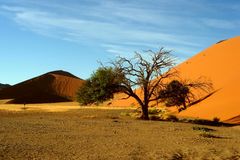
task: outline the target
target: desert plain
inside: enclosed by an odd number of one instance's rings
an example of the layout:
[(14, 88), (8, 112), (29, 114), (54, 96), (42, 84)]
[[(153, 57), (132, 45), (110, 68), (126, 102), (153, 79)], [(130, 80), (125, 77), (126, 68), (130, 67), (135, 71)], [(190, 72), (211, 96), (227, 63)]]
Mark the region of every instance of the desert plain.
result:
[(24, 106), (21, 104), (0, 104), (0, 158), (5, 160), (10, 159), (40, 159), (45, 160), (64, 159), (68, 160), (75, 159), (87, 159), (91, 160), (98, 159), (130, 159), (128, 160), (137, 159), (141, 160), (152, 159), (221, 159), (236, 160), (240, 159), (240, 130), (239, 126), (233, 126), (229, 127), (223, 126), (212, 126), (188, 123), (163, 121), (144, 121), (128, 116), (130, 113), (134, 112), (134, 108), (107, 107), (102, 106), (88, 107), (79, 107), (78, 103), (74, 102), (66, 102), (62, 103), (42, 104), (31, 104)]

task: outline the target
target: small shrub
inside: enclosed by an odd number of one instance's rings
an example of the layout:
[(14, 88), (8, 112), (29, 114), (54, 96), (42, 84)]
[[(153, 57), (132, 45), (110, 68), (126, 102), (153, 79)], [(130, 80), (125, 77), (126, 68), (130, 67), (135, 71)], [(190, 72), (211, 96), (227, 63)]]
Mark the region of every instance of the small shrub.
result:
[(168, 113), (169, 114), (167, 110), (165, 108), (161, 108), (151, 107), (153, 108), (149, 108), (149, 116), (151, 120), (165, 120), (169, 117)]
[(220, 122), (220, 118), (216, 117), (214, 117), (213, 120), (213, 122), (217, 124), (218, 123)]
[(157, 121), (162, 120), (161, 117), (160, 117), (156, 115), (152, 115), (151, 114), (150, 119), (153, 120)]
[(220, 122), (216, 123), (210, 120), (202, 119), (194, 119), (190, 121), (192, 122), (190, 123), (205, 125), (215, 126), (219, 126), (222, 124)]
[(121, 111), (120, 116), (127, 117), (125, 116), (138, 119), (140, 117), (140, 113), (142, 113), (137, 110), (133, 110), (135, 111), (128, 111), (122, 112)]
[(150, 108), (148, 112), (150, 113), (148, 114), (157, 114), (161, 111), (160, 110), (154, 107), (155, 108)]
[(130, 113), (126, 112), (121, 112), (120, 115), (123, 116), (130, 116)]
[(168, 121), (176, 122), (180, 120), (176, 117), (178, 116), (172, 115), (167, 115), (169, 116), (165, 119)]
[(194, 126), (193, 129), (194, 130), (206, 132), (208, 132), (217, 131), (215, 130), (210, 128), (204, 127), (202, 127)]
[(201, 137), (208, 138), (222, 138), (224, 137), (217, 136), (212, 134), (208, 132), (204, 132), (200, 134)]
[(179, 151), (179, 152), (174, 153), (171, 158), (171, 160), (183, 160), (187, 157), (186, 156), (183, 152)]

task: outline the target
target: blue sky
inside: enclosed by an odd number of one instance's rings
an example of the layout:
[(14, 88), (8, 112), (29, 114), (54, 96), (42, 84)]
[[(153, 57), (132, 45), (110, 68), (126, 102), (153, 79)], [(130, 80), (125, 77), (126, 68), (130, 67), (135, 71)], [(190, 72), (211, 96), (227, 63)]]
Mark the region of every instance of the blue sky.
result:
[(144, 0), (57, 0), (0, 0), (0, 55), (1, 59), (0, 64), (0, 83), (4, 83), (15, 84), (22, 81), (47, 72), (60, 69), (68, 71), (84, 79), (88, 78), (93, 71), (99, 66), (98, 61), (106, 62), (118, 55), (129, 57), (133, 55), (134, 51), (141, 51), (151, 49), (156, 50), (163, 46), (168, 50), (173, 50), (173, 54), (177, 56), (179, 62), (188, 58), (220, 40), (234, 37), (239, 35), (240, 21), (240, 1), (234, 0)]

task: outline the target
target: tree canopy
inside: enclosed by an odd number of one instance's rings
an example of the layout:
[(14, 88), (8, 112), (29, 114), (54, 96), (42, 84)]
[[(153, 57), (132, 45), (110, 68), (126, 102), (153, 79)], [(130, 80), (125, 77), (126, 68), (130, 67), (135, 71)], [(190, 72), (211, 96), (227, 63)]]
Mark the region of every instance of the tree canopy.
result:
[(86, 105), (97, 102), (102, 102), (107, 100), (111, 98), (113, 98), (113, 94), (118, 91), (118, 84), (119, 76), (115, 75), (118, 73), (111, 67), (100, 67), (93, 73), (89, 79), (87, 79), (84, 85), (80, 87), (77, 93), (77, 98), (78, 102), (82, 105)]

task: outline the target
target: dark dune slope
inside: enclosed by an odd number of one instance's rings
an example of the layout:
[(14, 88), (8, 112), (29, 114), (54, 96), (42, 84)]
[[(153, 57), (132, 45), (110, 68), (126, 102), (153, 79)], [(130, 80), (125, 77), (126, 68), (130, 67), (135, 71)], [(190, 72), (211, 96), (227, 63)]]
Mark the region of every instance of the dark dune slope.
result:
[(76, 92), (83, 83), (85, 81), (67, 72), (58, 70), (60, 71), (53, 71), (31, 79), (20, 83), (10, 87), (2, 89), (0, 92), (0, 99), (12, 99), (9, 103), (48, 103), (59, 102), (74, 101)]

